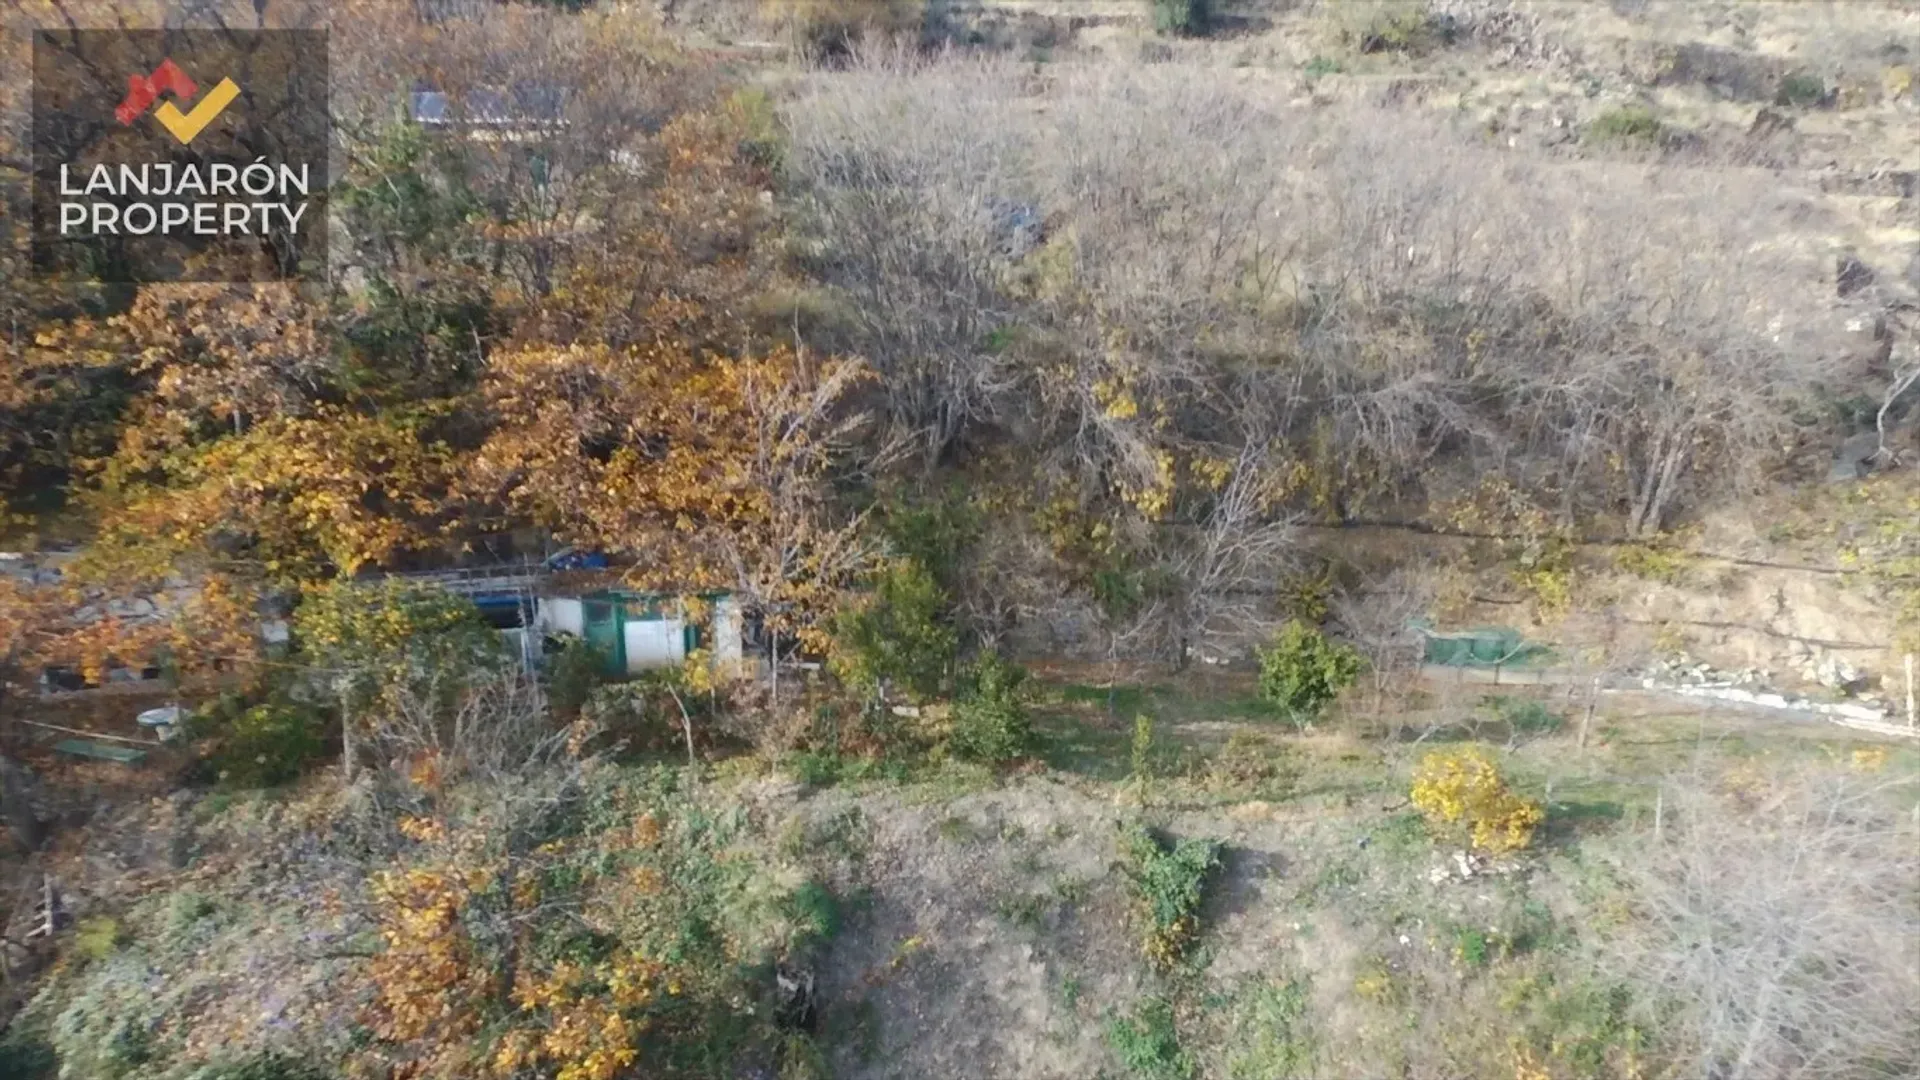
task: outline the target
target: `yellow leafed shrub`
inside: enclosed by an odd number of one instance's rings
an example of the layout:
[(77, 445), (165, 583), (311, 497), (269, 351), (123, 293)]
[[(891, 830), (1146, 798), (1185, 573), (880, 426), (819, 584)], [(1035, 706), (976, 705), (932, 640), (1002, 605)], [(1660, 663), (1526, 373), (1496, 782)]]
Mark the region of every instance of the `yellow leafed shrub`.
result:
[(1535, 827), (1545, 818), (1541, 806), (1511, 791), (1496, 766), (1479, 748), (1428, 752), (1416, 769), (1410, 794), (1412, 802), (1436, 832), (1465, 830), (1473, 847), (1493, 853), (1525, 849), (1531, 842)]

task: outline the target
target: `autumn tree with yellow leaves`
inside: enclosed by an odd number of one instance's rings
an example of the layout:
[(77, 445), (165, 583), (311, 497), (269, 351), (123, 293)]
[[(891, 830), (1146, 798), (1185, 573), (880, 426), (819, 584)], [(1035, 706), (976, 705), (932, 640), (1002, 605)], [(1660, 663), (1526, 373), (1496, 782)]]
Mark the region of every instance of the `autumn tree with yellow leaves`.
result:
[(569, 542), (618, 554), (631, 562), (630, 580), (648, 587), (679, 591), (727, 588), (783, 616), (794, 629), (811, 627), (836, 604), (839, 593), (866, 564), (869, 552), (855, 521), (834, 513), (828, 484), (861, 420), (848, 397), (866, 375), (859, 362), (778, 347), (756, 356), (700, 355), (676, 343), (620, 349), (597, 345), (533, 346), (495, 355), (481, 391), (495, 423), (466, 466), (467, 490), (475, 501), (494, 499)]

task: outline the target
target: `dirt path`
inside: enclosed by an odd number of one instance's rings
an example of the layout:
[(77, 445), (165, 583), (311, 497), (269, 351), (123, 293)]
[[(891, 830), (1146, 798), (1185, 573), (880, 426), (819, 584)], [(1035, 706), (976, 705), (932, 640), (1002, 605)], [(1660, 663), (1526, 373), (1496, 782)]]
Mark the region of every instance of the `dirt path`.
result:
[[(1598, 691), (1609, 698), (1659, 702), (1671, 707), (1700, 708), (1778, 719), (1786, 718), (1809, 723), (1833, 724), (1892, 737), (1920, 739), (1920, 729), (1899, 722), (1889, 713), (1879, 720), (1865, 714), (1878, 711), (1856, 704), (1847, 709), (1847, 703), (1819, 703), (1767, 692), (1705, 686), (1647, 687), (1636, 678), (1618, 677), (1602, 682)], [(1582, 700), (1594, 677), (1573, 671), (1549, 669), (1488, 669), (1423, 665), (1420, 675), (1425, 682), (1456, 685), (1466, 683), (1515, 687), (1553, 686), (1565, 689), (1569, 699)], [(1777, 697), (1779, 704), (1768, 703)]]

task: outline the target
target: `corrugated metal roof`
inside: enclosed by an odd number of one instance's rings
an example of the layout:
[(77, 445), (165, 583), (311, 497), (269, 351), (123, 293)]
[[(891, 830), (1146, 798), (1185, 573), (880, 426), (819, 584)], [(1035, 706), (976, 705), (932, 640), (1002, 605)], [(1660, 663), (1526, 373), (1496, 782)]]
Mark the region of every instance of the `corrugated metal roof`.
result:
[(506, 91), (490, 88), (478, 88), (457, 96), (438, 90), (419, 90), (410, 94), (410, 113), (414, 121), (429, 126), (468, 124), (488, 126), (543, 125), (563, 123), (565, 92), (561, 87), (542, 84), (521, 84)]

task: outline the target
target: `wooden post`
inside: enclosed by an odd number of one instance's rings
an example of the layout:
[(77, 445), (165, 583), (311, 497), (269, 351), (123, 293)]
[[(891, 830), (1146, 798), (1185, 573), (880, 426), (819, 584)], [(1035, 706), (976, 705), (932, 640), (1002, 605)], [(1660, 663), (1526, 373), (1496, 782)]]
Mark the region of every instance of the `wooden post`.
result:
[(1589, 693), (1578, 734), (1577, 744), (1579, 748), (1583, 749), (1587, 747), (1591, 722), (1595, 713), (1600, 679), (1595, 675), (1590, 685)]
[(1915, 667), (1915, 655), (1909, 651), (1903, 657), (1905, 679), (1906, 699), (1906, 709), (1909, 728), (1920, 727), (1920, 718), (1916, 712)]

